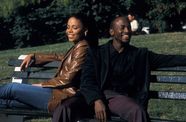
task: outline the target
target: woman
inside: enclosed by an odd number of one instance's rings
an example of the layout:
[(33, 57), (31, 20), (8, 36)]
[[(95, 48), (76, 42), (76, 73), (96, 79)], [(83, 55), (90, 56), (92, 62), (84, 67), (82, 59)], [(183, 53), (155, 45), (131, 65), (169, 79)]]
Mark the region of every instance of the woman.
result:
[[(87, 52), (87, 48), (90, 46), (97, 46), (97, 37), (91, 32), (95, 32), (88, 24), (92, 25), (92, 23), (88, 22), (85, 16), (78, 15), (72, 15), (68, 20), (67, 24), (66, 33), (67, 37), (70, 42), (74, 43), (74, 45), (65, 55), (51, 54), (49, 55), (36, 53), (34, 54), (29, 54), (24, 60), (21, 65), (21, 69), (23, 70), (29, 66), (32, 59), (35, 64), (40, 64), (56, 60), (61, 62), (61, 66), (59, 66), (58, 71), (53, 79), (35, 84), (30, 85), (26, 84), (11, 83), (0, 87), (0, 106), (6, 107), (25, 108), (33, 108), (53, 112), (57, 105), (61, 103), (61, 102), (69, 97), (73, 96), (76, 92), (79, 86), (80, 79), (79, 78), (81, 66), (84, 62), (85, 56)], [(66, 87), (62, 89), (56, 89), (60, 87)]]

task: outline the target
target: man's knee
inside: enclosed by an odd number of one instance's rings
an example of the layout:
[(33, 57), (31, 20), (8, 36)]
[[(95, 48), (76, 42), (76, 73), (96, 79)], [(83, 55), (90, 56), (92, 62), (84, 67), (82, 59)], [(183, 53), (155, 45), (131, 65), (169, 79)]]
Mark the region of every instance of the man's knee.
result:
[(145, 113), (143, 108), (139, 105), (136, 103), (132, 101), (130, 103), (126, 104), (125, 105), (124, 110), (123, 108), (120, 114), (119, 112), (119, 116), (123, 119), (130, 120), (133, 118), (139, 118), (137, 119), (141, 118), (140, 119), (144, 117), (145, 117)]
[(145, 111), (144, 110), (141, 106), (137, 104), (133, 104), (131, 107), (131, 109), (130, 113), (133, 114), (141, 114)]

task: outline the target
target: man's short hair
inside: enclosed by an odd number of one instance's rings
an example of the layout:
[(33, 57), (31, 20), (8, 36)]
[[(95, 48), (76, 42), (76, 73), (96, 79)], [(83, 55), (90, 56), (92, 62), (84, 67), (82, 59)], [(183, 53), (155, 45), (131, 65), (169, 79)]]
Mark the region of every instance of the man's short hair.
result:
[(119, 18), (123, 18), (130, 23), (127, 16), (121, 15), (116, 15), (114, 19), (111, 21), (110, 25), (110, 29), (113, 29), (114, 23), (115, 25), (115, 20), (117, 20)]

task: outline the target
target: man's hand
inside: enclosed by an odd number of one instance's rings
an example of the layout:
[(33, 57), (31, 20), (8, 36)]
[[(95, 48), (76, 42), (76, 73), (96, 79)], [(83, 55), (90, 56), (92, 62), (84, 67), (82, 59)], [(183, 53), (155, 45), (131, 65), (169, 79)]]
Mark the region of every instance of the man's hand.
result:
[(26, 56), (26, 58), (25, 58), (20, 66), (21, 68), (21, 70), (23, 70), (27, 68), (31, 62), (31, 61), (34, 56), (34, 54), (28, 54), (30, 55)]
[(100, 122), (106, 122), (107, 121), (106, 112), (106, 108), (102, 100), (99, 99), (94, 102), (94, 106), (96, 117)]

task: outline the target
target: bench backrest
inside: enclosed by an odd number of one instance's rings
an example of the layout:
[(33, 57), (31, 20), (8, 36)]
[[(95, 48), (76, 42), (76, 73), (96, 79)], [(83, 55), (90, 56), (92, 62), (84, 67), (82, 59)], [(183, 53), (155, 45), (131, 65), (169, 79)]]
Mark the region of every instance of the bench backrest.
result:
[[(181, 66), (177, 67), (174, 67), (160, 68), (155, 71), (151, 71), (151, 77), (150, 82), (153, 83), (161, 83), (166, 84), (164, 83), (171, 84), (177, 84), (181, 85), (186, 84), (186, 66)], [(166, 99), (179, 100), (186, 100), (186, 92), (182, 91), (176, 91), (172, 90), (164, 91), (152, 91), (151, 89), (150, 94), (150, 98)]]
[[(150, 82), (153, 83), (161, 83), (182, 84), (186, 84), (186, 71), (186, 67), (170, 67), (166, 68), (161, 68), (151, 72)], [(24, 71), (14, 71), (14, 74), (13, 72), (12, 77), (16, 78), (23, 79), (26, 81), (29, 79), (41, 79), (45, 80), (54, 77), (57, 68), (60, 64), (60, 62), (58, 61), (54, 61), (41, 66), (39, 65), (33, 65), (28, 69)], [(182, 92), (176, 91), (170, 91), (172, 90), (166, 91), (155, 91), (151, 90), (150, 93), (150, 98), (157, 99), (173, 99), (186, 100), (186, 92), (180, 91)], [(10, 59), (8, 63), (9, 66), (12, 66), (17, 67), (21, 65), (22, 59)], [(163, 76), (162, 74), (163, 72)], [(180, 74), (181, 72), (181, 76)], [(183, 74), (184, 72), (185, 74)]]
[[(60, 64), (60, 62), (58, 61), (53, 61), (55, 62), (51, 62), (43, 65), (33, 65), (28, 68), (25, 70), (24, 71), (16, 70), (11, 74), (11, 78), (12, 77), (19, 79), (23, 79), (23, 81), (30, 79), (42, 79), (44, 80), (49, 79), (53, 77), (54, 77), (55, 73), (55, 72), (57, 68)], [(18, 67), (20, 66), (22, 61), (24, 60), (20, 59), (10, 59), (8, 63), (9, 66)]]

